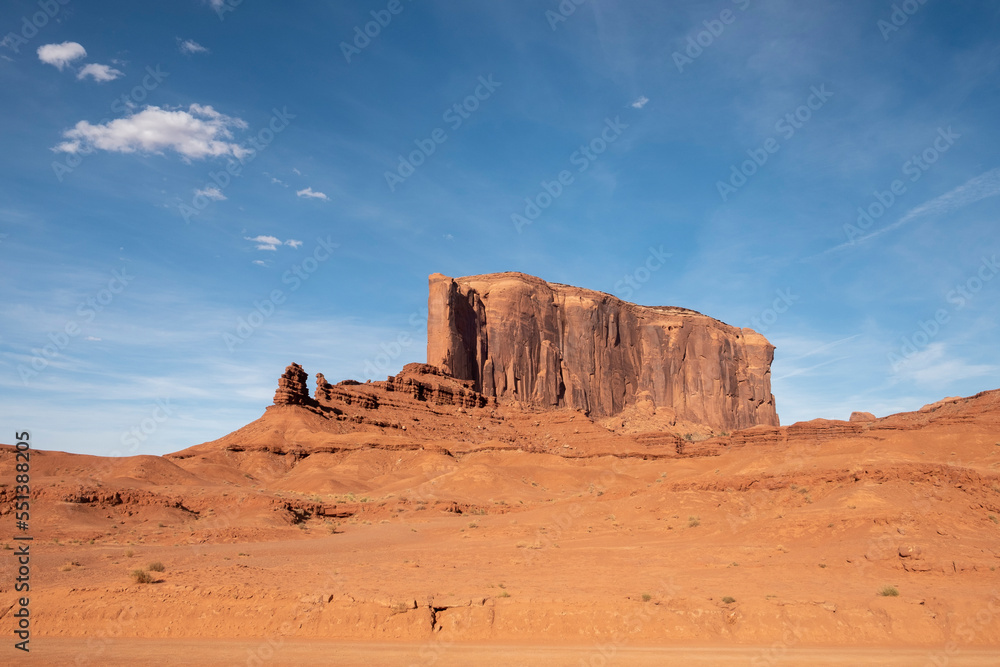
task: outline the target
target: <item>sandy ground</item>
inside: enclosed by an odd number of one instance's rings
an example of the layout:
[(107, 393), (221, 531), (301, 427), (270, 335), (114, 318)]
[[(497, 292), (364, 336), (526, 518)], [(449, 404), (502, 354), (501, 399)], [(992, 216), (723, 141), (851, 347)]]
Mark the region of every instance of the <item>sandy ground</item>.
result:
[[(775, 429), (753, 429), (677, 447), (631, 441), (566, 412), (506, 418), (503, 428), (539, 434), (535, 451), (437, 434), (420, 441), (375, 433), (331, 434), (319, 432), (292, 406), (270, 411), (247, 432), (168, 457), (102, 458), (34, 451), (32, 462), (32, 659), (49, 664), (319, 664), (334, 653), (338, 664), (698, 664), (1000, 664), (1000, 392), (863, 424), (817, 421)], [(14, 558), (0, 559), (0, 625), (12, 628)], [(0, 486), (0, 544), (13, 548), (12, 485)], [(14, 479), (12, 452), (0, 447), (0, 480)], [(135, 583), (131, 572), (161, 562), (150, 583)], [(0, 662), (21, 660), (10, 646), (1, 647)]]
[[(314, 641), (289, 641), (262, 649), (261, 643), (240, 641), (138, 640), (131, 639), (108, 643), (99, 653), (100, 664), (111, 666), (144, 665), (208, 665), (263, 664), (285, 667), (334, 664), (343, 667), (435, 665), (439, 667), (467, 667), (471, 665), (503, 665), (511, 667), (578, 667), (582, 665), (616, 665), (642, 667), (659, 667), (665, 665), (703, 666), (788, 665), (842, 666), (872, 665), (906, 667), (938, 664), (953, 667), (993, 667), (1000, 659), (1000, 652), (966, 649), (950, 655), (926, 650), (882, 649), (739, 647), (713, 648), (691, 647), (619, 647), (613, 650), (595, 646), (529, 646), (453, 644), (449, 645), (381, 643), (355, 644)], [(78, 657), (94, 653), (84, 640), (50, 639), (41, 641), (25, 664), (74, 664)], [(943, 656), (948, 662), (933, 662)]]

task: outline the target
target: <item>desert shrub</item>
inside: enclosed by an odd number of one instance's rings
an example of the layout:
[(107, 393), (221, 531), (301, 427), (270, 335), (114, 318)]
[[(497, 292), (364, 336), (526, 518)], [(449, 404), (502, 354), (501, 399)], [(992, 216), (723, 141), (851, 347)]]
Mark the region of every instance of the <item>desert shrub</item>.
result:
[(641, 597), (644, 602), (649, 602), (652, 598), (651, 594), (647, 593), (643, 593)]
[(700, 525), (700, 517), (694, 516), (690, 516), (689, 519), (689, 524), (688, 524), (690, 528), (696, 527)]
[(735, 602), (735, 598), (734, 598), (730, 596), (727, 596), (722, 598), (722, 602), (726, 604), (731, 604)]
[(134, 582), (140, 584), (146, 584), (153, 583), (153, 576), (148, 572), (144, 570), (140, 569), (136, 569), (131, 572), (131, 576)]
[(165, 571), (165, 567), (161, 562), (157, 561), (148, 565), (148, 570), (154, 572), (161, 572)]
[(879, 596), (894, 597), (899, 595), (898, 590), (893, 586), (884, 586), (879, 592)]

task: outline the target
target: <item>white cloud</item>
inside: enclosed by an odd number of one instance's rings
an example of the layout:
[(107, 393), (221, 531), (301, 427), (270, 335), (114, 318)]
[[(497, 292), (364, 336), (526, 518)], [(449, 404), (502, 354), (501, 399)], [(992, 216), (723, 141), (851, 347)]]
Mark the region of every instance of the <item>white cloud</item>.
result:
[(256, 249), (261, 250), (276, 251), (278, 246), (283, 245), (283, 242), (279, 239), (273, 236), (265, 235), (259, 235), (255, 237), (243, 237), (247, 240), (258, 244)]
[(253, 260), (253, 264), (258, 266), (267, 267), (268, 263), (262, 260)]
[(297, 175), (302, 175), (300, 171), (296, 168), (292, 168), (294, 169), (292, 171)]
[(98, 337), (91, 336), (87, 336), (86, 338), (85, 336), (85, 340), (98, 342), (102, 341), (102, 338)]
[(77, 79), (81, 80), (90, 75), (96, 82), (105, 82), (114, 80), (124, 75), (121, 71), (102, 64), (91, 63), (84, 66), (77, 74)]
[(296, 191), (297, 196), (305, 198), (314, 198), (323, 200), (328, 202), (329, 198), (325, 193), (319, 192), (314, 192), (310, 186), (306, 188), (301, 190)]
[(219, 201), (226, 200), (227, 198), (221, 191), (220, 189), (214, 186), (208, 186), (203, 189), (195, 189), (195, 197), (200, 195), (212, 200)]
[(191, 104), (188, 110), (169, 110), (149, 105), (137, 114), (96, 125), (81, 120), (74, 128), (64, 132), (63, 136), (68, 140), (55, 147), (56, 151), (71, 153), (94, 150), (128, 153), (136, 152), (159, 153), (166, 149), (174, 150), (186, 159), (230, 155), (239, 158), (247, 154), (247, 150), (236, 143), (225, 140), (234, 138), (230, 128), (246, 129), (246, 121), (221, 114), (209, 106)]
[(273, 184), (277, 184), (282, 186), (287, 188), (287, 184), (275, 177), (270, 177), (270, 179)]
[(209, 4), (214, 10), (218, 11), (224, 7), (226, 0), (209, 0)]
[(181, 53), (186, 54), (208, 53), (209, 49), (190, 39), (182, 40), (178, 38), (179, 49)]
[(642, 109), (650, 100), (645, 96), (641, 96), (630, 104), (631, 107), (637, 109)]
[(302, 241), (291, 239), (283, 241), (274, 236), (268, 235), (259, 235), (255, 237), (243, 237), (247, 240), (257, 244), (256, 250), (276, 251), (279, 246), (285, 245), (296, 249), (303, 245)]
[(60, 44), (47, 44), (42, 46), (37, 49), (37, 53), (40, 60), (44, 63), (57, 67), (60, 71), (72, 61), (87, 55), (87, 52), (81, 44), (74, 42), (64, 42)]
[(898, 227), (915, 218), (927, 215), (936, 215), (948, 213), (986, 198), (1000, 195), (1000, 168), (995, 168), (971, 179), (965, 183), (942, 195), (918, 206), (907, 212), (902, 218), (887, 229)]
[(893, 377), (894, 381), (901, 381), (936, 387), (943, 387), (956, 381), (972, 378), (995, 375), (998, 369), (996, 366), (981, 364), (970, 364), (959, 358), (949, 357), (946, 353), (946, 345), (942, 342), (932, 342), (924, 349), (912, 354), (895, 367)]
[(868, 240), (898, 228), (917, 218), (930, 215), (939, 215), (948, 214), (983, 199), (1000, 195), (1000, 168), (995, 168), (975, 177), (946, 193), (913, 208), (906, 212), (900, 219), (893, 223), (866, 235), (838, 245), (825, 251), (821, 255), (843, 249)]

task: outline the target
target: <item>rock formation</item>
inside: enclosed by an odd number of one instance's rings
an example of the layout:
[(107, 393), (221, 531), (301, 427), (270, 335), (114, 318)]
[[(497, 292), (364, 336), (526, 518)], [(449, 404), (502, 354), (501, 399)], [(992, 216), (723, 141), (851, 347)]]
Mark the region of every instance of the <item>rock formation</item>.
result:
[(454, 279), (437, 273), (429, 277), (428, 363), (457, 378), (471, 381), (473, 390), (503, 402), (543, 408), (564, 407), (581, 410), (595, 417), (614, 415), (642, 401), (681, 420), (727, 431), (761, 425), (779, 425), (770, 385), (770, 369), (774, 348), (762, 335), (750, 329), (733, 327), (694, 311), (675, 307), (646, 307), (625, 302), (609, 294), (547, 282), (525, 274), (509, 272)]
[(873, 422), (877, 420), (876, 416), (869, 412), (855, 411), (850, 415), (849, 422)]
[(308, 394), (307, 381), (308, 375), (298, 363), (292, 363), (286, 369), (279, 380), (279, 385), (274, 397), (274, 405), (308, 405), (313, 403)]

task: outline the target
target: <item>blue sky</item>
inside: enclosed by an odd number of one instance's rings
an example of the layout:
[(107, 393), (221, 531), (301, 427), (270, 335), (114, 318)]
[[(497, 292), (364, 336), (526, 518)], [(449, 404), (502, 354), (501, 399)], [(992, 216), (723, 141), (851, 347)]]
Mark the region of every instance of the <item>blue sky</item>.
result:
[(276, 3), (188, 0), (148, 3), (13, 2), (0, 9), (3, 156), (0, 196), (0, 367), (1, 433), (31, 429), (36, 447), (97, 454), (164, 453), (219, 437), (258, 417), (271, 400), (278, 376), (292, 360), (333, 380), (381, 378), (425, 357), (426, 276), (436, 271), (455, 276), (510, 270), (608, 292), (638, 303), (690, 307), (734, 325), (758, 327), (777, 347), (772, 384), (782, 422), (909, 410), (940, 398), (998, 387), (998, 248), (1000, 6), (990, 1), (810, 2), (747, 0), (712, 2), (398, 2)]

